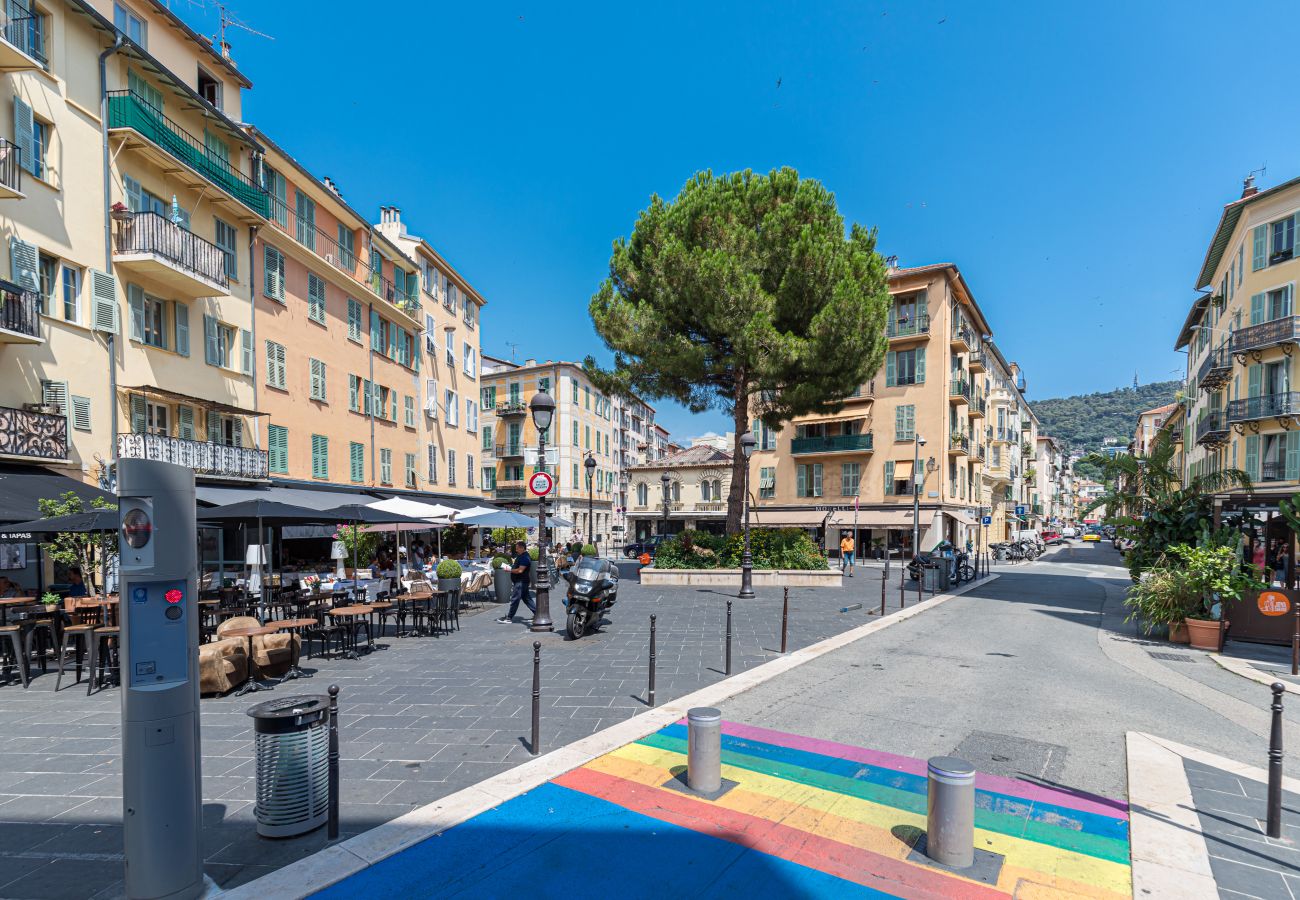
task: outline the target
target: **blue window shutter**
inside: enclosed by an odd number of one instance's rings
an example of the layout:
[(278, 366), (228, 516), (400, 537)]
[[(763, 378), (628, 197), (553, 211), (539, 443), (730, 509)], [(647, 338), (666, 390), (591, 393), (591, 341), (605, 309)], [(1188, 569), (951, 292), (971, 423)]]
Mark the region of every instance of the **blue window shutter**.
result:
[(895, 464), (893, 461), (886, 461), (884, 467), (884, 491), (885, 495), (889, 495), (893, 492)]
[(926, 377), (926, 348), (923, 346), (917, 349), (915, 353), (915, 384), (924, 384)]
[(1250, 324), (1253, 325), (1261, 324), (1265, 319), (1264, 299), (1265, 295), (1261, 292), (1252, 295), (1250, 299)]
[(816, 463), (812, 465), (813, 479), (813, 497), (822, 497), (822, 463)]
[(888, 351), (886, 358), (886, 386), (895, 386), (897, 381), (896, 370), (896, 355), (895, 351)]
[(142, 288), (134, 284), (128, 284), (129, 323), (129, 339), (143, 343), (144, 321), (144, 297)]
[(1286, 434), (1285, 463), (1285, 472), (1284, 476), (1287, 481), (1295, 481), (1300, 478), (1300, 431), (1291, 431)]
[(194, 440), (195, 436), (194, 427), (194, 411), (192, 406), (182, 404), (177, 406), (178, 436), (183, 439), (190, 440)]
[[(14, 130), (15, 142), (21, 150), (20, 163), (21, 167), (30, 173), (35, 174), (35, 153), (34, 120), (32, 107), (15, 94), (14, 99)], [(13, 8), (10, 4), (11, 16)]]
[(208, 365), (220, 366), (220, 355), (218, 341), (217, 324), (216, 319), (209, 315), (204, 315), (205, 360)]
[(807, 478), (806, 473), (807, 466), (802, 464), (797, 466), (797, 487), (796, 492), (798, 497), (804, 497), (806, 493)]
[(127, 205), (130, 210), (135, 211), (141, 211), (143, 206), (142, 195), (142, 187), (139, 181), (129, 176), (124, 176), (123, 180), (127, 199)]
[(1265, 268), (1267, 263), (1268, 226), (1266, 224), (1257, 226), (1253, 229), (1252, 250), (1252, 272)]
[(11, 279), (21, 286), (39, 292), (41, 288), (38, 270), (38, 252), (35, 245), (14, 237), (10, 239), (11, 259)]
[(1258, 482), (1260, 478), (1260, 461), (1259, 457), (1260, 435), (1248, 435), (1246, 439), (1245, 462), (1245, 469), (1248, 476), (1253, 482)]
[(383, 344), (384, 338), (383, 334), (382, 321), (377, 312), (372, 309), (370, 317), (371, 343), (371, 350), (377, 352), (383, 352), (384, 347)]
[(146, 402), (143, 396), (137, 395), (130, 395), (130, 407), (131, 429), (133, 433), (144, 433), (146, 425)]
[(1259, 364), (1248, 366), (1248, 397), (1252, 398), (1260, 396), (1262, 391), (1262, 382), (1263, 366)]
[(189, 339), (188, 308), (184, 303), (174, 302), (173, 316), (175, 332), (175, 350), (180, 355), (188, 357), (190, 353)]

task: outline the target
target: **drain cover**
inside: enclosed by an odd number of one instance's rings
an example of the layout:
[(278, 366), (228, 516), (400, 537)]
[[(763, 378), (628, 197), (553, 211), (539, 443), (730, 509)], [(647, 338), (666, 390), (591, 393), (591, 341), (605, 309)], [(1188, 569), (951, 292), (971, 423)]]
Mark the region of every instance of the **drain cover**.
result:
[(1178, 662), (1196, 662), (1196, 657), (1188, 654), (1164, 652), (1152, 651), (1147, 651), (1149, 656), (1154, 659)]

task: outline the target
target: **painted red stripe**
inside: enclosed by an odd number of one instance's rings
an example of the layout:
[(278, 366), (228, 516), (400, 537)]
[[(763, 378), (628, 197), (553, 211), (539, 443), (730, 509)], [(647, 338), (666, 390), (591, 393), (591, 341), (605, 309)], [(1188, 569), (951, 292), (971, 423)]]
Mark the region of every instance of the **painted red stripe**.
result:
[(990, 887), (970, 882), (762, 818), (741, 813), (666, 789), (654, 788), (589, 769), (578, 768), (555, 779), (553, 783), (609, 801), (630, 810), (830, 874), (840, 878), (893, 894), (905, 887), (907, 897), (943, 900), (1005, 900), (1008, 894)]

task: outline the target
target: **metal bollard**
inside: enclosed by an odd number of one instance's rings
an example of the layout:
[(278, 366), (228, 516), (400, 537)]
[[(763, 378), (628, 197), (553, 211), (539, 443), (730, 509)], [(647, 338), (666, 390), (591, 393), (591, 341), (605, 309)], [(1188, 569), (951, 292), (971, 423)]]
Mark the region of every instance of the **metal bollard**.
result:
[[(1294, 628), (1292, 642), (1292, 660), (1291, 673), (1293, 676), (1300, 675), (1300, 603), (1293, 603), (1295, 615), (1294, 618)], [(1220, 652), (1222, 652), (1222, 642), (1220, 642)]]
[(886, 583), (887, 577), (882, 571), (881, 594), (881, 600), (880, 615), (883, 617), (886, 611)]
[(781, 645), (780, 652), (784, 655), (787, 651), (788, 613), (788, 586), (783, 591), (782, 629), (781, 634)]
[(329, 702), (329, 730), (328, 775), (329, 797), (327, 835), (329, 841), (337, 840), (339, 834), (339, 764), (338, 703), (339, 685), (332, 685), (328, 688)]
[(905, 608), (906, 588), (906, 581), (900, 581), (900, 609)]
[(648, 704), (652, 709), (655, 705), (656, 646), (656, 615), (652, 614), (650, 617), (650, 648), (648, 682)]
[(1281, 817), (1282, 795), (1283, 757), (1282, 715), (1283, 711), (1282, 697), (1286, 687), (1281, 683), (1273, 683), (1271, 687), (1273, 697), (1271, 707), (1272, 715), (1269, 750), (1267, 808), (1267, 836), (1280, 839), (1282, 833)]
[(716, 793), (721, 789), (721, 714), (718, 709), (709, 707), (699, 707), (688, 710), (688, 740), (687, 783), (692, 790), (705, 795)]
[(540, 641), (534, 641), (532, 700), (532, 727), (530, 747), (530, 753), (536, 757), (540, 752)]
[(924, 597), (923, 595), (924, 583), (924, 569), (918, 570), (918, 578), (916, 583), (917, 591), (917, 599), (918, 603), (923, 601)]
[(926, 854), (937, 863), (954, 868), (967, 868), (974, 864), (974, 822), (975, 768), (969, 763), (956, 757), (935, 757), (928, 760), (928, 794)]
[(725, 669), (725, 675), (730, 676), (732, 672), (732, 600), (727, 600), (726, 634)]

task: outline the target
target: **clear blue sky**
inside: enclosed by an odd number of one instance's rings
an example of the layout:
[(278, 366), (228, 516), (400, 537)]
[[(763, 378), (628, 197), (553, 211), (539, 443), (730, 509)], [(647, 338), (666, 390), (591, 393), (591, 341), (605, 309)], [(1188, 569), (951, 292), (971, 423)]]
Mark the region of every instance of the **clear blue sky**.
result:
[[(880, 249), (909, 265), (951, 260), (961, 267), (1008, 357), (1025, 365), (1032, 399), (1096, 390), (1178, 376), (1184, 359), (1171, 348), (1220, 209), (1239, 194), (1243, 175), (1267, 163), (1261, 187), (1300, 175), (1294, 36), (1300, 32), (1300, 3), (1259, 2), (1240, 12), (1211, 2), (1046, 4), (988, 2), (579, 4), (394, 2), (374, 8), (354, 3), (229, 0), (229, 10), (274, 41), (231, 30), (234, 57), (254, 83), (244, 113), (317, 173), (335, 178), (349, 202), (375, 218), (381, 202), (400, 205), (411, 230), (431, 240), (485, 295), (484, 352), (543, 358), (605, 357), (585, 310), (606, 269), (612, 239), (627, 232), (653, 192), (672, 197), (694, 171), (790, 166), (834, 190), (845, 218), (880, 227)], [(726, 427), (717, 413), (697, 417), (660, 402), (661, 420), (677, 435)], [(216, 32), (216, 6), (174, 0), (173, 7), (201, 32)]]

